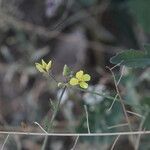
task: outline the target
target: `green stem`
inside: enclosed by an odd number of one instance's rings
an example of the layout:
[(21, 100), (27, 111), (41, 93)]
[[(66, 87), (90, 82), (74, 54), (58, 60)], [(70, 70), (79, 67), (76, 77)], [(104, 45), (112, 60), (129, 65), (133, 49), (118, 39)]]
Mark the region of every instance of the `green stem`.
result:
[(58, 85), (58, 82), (55, 78), (51, 72), (49, 72), (48, 74)]
[[(64, 86), (64, 87), (60, 96), (58, 100), (58, 102), (53, 114), (51, 119), (50, 124), (47, 131), (49, 134), (50, 130), (52, 130), (53, 124), (59, 109), (60, 104), (63, 96), (67, 87), (68, 86)], [(42, 149), (40, 150), (45, 150), (48, 139), (48, 136), (45, 136), (44, 141), (42, 147)]]

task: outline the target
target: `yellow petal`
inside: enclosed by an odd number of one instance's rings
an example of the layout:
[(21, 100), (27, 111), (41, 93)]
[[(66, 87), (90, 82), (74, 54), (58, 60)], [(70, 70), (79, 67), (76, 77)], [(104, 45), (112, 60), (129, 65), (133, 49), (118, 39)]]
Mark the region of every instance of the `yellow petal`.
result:
[(48, 72), (49, 71), (51, 67), (52, 61), (49, 61), (49, 62), (46, 67), (46, 71)]
[(73, 86), (78, 84), (79, 83), (78, 79), (75, 78), (71, 78), (70, 83), (69, 81), (70, 85), (74, 85)]
[(82, 81), (83, 73), (83, 71), (81, 70), (76, 73), (76, 78), (80, 81)]
[(86, 89), (88, 88), (88, 84), (85, 82), (80, 82), (79, 84), (81, 88)]
[(42, 65), (38, 63), (35, 63), (36, 67), (38, 71), (44, 73), (46, 71), (44, 70)]
[(42, 59), (42, 65), (45, 70), (47, 65), (46, 62)]
[(83, 81), (90, 81), (91, 78), (89, 74), (84, 74), (83, 77)]

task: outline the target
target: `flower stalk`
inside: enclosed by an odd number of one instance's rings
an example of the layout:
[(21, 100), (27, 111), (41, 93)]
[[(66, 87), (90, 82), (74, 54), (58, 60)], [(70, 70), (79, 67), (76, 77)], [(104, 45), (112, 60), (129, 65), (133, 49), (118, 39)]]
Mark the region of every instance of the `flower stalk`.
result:
[[(57, 114), (59, 110), (60, 104), (63, 96), (66, 90), (67, 86), (65, 85), (60, 96), (58, 100), (58, 102), (55, 109), (51, 119), (50, 124), (47, 130), (48, 133), (52, 130), (53, 124)], [(46, 135), (44, 139), (43, 146), (42, 144), (42, 149), (40, 150), (45, 150), (48, 139), (48, 135)]]

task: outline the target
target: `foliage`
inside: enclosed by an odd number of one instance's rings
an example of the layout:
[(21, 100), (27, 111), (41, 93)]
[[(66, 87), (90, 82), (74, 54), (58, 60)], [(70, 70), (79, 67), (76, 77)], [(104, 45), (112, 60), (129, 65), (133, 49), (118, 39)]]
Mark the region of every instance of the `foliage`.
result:
[(143, 27), (144, 31), (149, 32), (150, 32), (150, 18), (149, 20), (150, 16), (150, 11), (149, 7), (150, 5), (150, 1), (148, 0), (131, 0), (129, 1), (129, 5), (131, 9), (131, 10), (136, 17), (136, 18), (142, 27)]
[(116, 64), (124, 65), (130, 67), (136, 68), (140, 67), (138, 68), (143, 68), (149, 66), (150, 66), (150, 45), (145, 45), (145, 49), (143, 51), (135, 50), (126, 50), (122, 52), (117, 53), (116, 56), (112, 57), (110, 60), (111, 63)]
[[(116, 94), (114, 83), (110, 74), (106, 71), (104, 66), (109, 66), (107, 61), (118, 48), (124, 47), (127, 51), (117, 54), (113, 59), (115, 64), (122, 62), (123, 65), (134, 67), (145, 67), (145, 69), (139, 70), (126, 67), (120, 79), (120, 71), (114, 73), (115, 77), (118, 82), (118, 88), (124, 102), (126, 109), (138, 114), (139, 116), (128, 114), (132, 126), (135, 130), (139, 130), (139, 126), (143, 121), (142, 129), (146, 130), (150, 129), (149, 123), (150, 117), (149, 108), (150, 110), (150, 97), (149, 93), (150, 71), (147, 67), (150, 59), (146, 57), (149, 52), (149, 47), (142, 51), (130, 50), (127, 49), (139, 49), (140, 44), (149, 41), (149, 35), (139, 33), (141, 26), (136, 27), (140, 23), (145, 27), (141, 30), (149, 31), (149, 1), (133, 0), (62, 0), (32, 0), (28, 1), (22, 0), (1, 0), (0, 5), (0, 87), (0, 126), (1, 130), (28, 132), (41, 132), (42, 126), (46, 132), (53, 126), (53, 130), (58, 133), (60, 132), (67, 133), (81, 132), (88, 133), (87, 122), (87, 117), (84, 108), (86, 104), (89, 117), (89, 125), (91, 133), (100, 132), (117, 132), (128, 131), (128, 126), (118, 127), (112, 127), (114, 126), (126, 123), (118, 96), (115, 100)], [(12, 135), (5, 145), (5, 149), (40, 149), (44, 139), (40, 136), (20, 136), (16, 138)], [(111, 137), (100, 137), (84, 138), (79, 138), (77, 145), (87, 144), (89, 149), (99, 149), (99, 145), (102, 150), (109, 149), (115, 139)], [(74, 142), (74, 138), (54, 138), (50, 137), (46, 149), (58, 149), (55, 147), (61, 145), (61, 149), (71, 149)], [(149, 150), (149, 136), (142, 136), (140, 143), (140, 150)], [(43, 72), (41, 76), (36, 70), (34, 64), (43, 59), (43, 61), (36, 64), (38, 71)], [(134, 17), (129, 11), (127, 3), (131, 6), (131, 11), (136, 12)], [(0, 135), (0, 146), (4, 141), (4, 137)], [(49, 59), (50, 57), (55, 61), (54, 66)], [(61, 96), (62, 98), (58, 108), (58, 101)], [(86, 70), (90, 75), (85, 74), (82, 70)], [(35, 120), (41, 127), (35, 125)], [(135, 22), (135, 15), (139, 22)], [(51, 125), (51, 119), (55, 122)], [(83, 150), (88, 148), (77, 148)], [(80, 71), (80, 76), (76, 75)], [(121, 143), (118, 140), (117, 144)], [(64, 93), (64, 86), (66, 89)], [(84, 143), (80, 142), (82, 139)]]

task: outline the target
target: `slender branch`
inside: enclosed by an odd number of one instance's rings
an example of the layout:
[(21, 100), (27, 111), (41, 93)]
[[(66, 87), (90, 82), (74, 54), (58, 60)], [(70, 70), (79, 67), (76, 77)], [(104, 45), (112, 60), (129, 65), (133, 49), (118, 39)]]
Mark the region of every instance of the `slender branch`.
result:
[(1, 150), (3, 150), (6, 143), (10, 135), (11, 134), (8, 134), (5, 139), (3, 144), (1, 148)]

